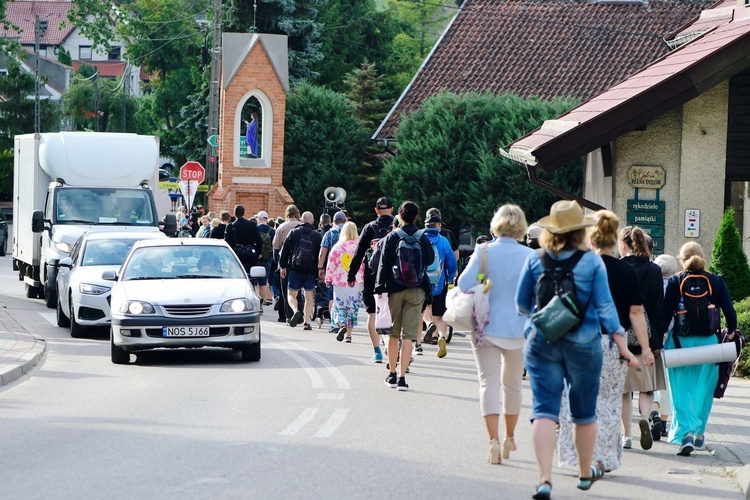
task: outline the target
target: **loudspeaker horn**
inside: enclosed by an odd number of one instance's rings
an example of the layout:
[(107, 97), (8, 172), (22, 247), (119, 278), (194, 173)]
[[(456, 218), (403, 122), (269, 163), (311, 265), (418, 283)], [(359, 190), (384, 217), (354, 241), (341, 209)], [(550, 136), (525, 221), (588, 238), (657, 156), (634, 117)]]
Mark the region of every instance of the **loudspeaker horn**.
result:
[(328, 203), (336, 203), (339, 194), (338, 191), (339, 188), (333, 187), (329, 187), (325, 189), (324, 194), (325, 201)]
[(337, 190), (337, 194), (336, 203), (339, 205), (343, 205), (345, 201), (347, 194), (347, 192), (342, 188), (338, 187)]

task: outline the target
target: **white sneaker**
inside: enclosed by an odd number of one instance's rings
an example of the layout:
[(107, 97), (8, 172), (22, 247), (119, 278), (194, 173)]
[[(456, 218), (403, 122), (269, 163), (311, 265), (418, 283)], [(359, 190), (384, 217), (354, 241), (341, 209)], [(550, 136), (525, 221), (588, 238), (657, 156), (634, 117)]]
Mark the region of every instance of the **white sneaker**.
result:
[(632, 443), (631, 438), (627, 437), (622, 439), (622, 445), (623, 449), (631, 449), (632, 447)]

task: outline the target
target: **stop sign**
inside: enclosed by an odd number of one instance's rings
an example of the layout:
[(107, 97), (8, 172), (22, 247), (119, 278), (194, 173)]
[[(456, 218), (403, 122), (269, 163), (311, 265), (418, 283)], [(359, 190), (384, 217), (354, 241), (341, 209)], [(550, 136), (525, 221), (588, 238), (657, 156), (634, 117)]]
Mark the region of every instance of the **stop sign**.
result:
[(180, 169), (180, 180), (187, 181), (197, 181), (200, 185), (205, 179), (205, 170), (203, 166), (198, 162), (194, 161), (187, 161)]

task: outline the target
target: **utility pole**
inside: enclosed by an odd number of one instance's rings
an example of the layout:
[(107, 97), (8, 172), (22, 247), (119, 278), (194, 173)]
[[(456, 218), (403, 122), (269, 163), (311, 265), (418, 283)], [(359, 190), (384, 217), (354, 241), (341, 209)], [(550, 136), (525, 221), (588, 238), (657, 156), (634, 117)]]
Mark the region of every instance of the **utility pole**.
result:
[(98, 69), (93, 78), (94, 90), (95, 125), (95, 131), (99, 133), (99, 91), (98, 80), (99, 72)]
[[(207, 136), (219, 135), (219, 120), (221, 61), (221, 36), (222, 0), (214, 0), (213, 36), (210, 83), (209, 106), (209, 114)], [(207, 176), (207, 184), (211, 185), (218, 181), (218, 158), (213, 162), (210, 161), (211, 152), (210, 147), (206, 144), (207, 150), (206, 156)], [(228, 131), (225, 133), (232, 133)]]
[(35, 114), (34, 133), (39, 135), (41, 126), (40, 94), (41, 90), (39, 55), (40, 49), (40, 41), (47, 29), (48, 21), (45, 19), (41, 19), (38, 13), (35, 17), (34, 25), (35, 33)]
[(122, 132), (125, 133), (126, 131), (127, 115), (127, 101), (129, 90), (129, 82), (130, 68), (131, 67), (127, 66), (123, 75), (123, 90), (122, 113)]

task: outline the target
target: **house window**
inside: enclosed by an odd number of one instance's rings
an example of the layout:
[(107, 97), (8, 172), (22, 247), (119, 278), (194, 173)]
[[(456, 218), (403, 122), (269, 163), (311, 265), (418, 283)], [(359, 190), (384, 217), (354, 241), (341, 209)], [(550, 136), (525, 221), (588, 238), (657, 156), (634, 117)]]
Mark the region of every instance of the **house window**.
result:
[(79, 60), (91, 60), (92, 58), (92, 47), (90, 46), (80, 46), (79, 49)]
[(121, 47), (117, 46), (118, 47), (111, 47), (111, 48), (108, 54), (108, 60), (120, 60), (121, 56)]

